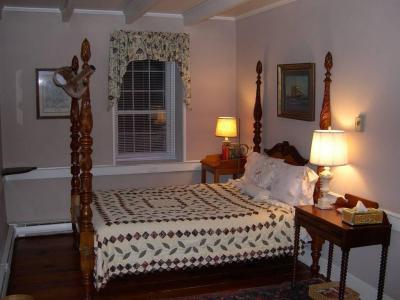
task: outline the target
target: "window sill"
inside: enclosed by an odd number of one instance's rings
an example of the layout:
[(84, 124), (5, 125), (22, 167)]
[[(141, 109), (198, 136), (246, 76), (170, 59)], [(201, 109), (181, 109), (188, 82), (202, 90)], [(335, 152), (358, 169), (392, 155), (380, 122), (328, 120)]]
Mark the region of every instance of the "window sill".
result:
[(147, 159), (127, 160), (119, 160), (117, 159), (115, 163), (116, 166), (135, 166), (140, 165), (159, 164), (177, 163), (181, 163), (183, 162), (175, 159)]

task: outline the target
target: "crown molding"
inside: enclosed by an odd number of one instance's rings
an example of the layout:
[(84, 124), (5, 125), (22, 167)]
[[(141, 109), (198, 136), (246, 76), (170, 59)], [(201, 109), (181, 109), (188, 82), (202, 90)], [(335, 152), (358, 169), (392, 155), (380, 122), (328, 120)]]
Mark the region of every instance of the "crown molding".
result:
[[(10, 12), (20, 12), (43, 13), (54, 13), (61, 14), (60, 10), (57, 8), (43, 8), (27, 7), (5, 6), (3, 10)], [(101, 15), (105, 15), (124, 16), (123, 11), (109, 10), (100, 10), (78, 9), (74, 9), (73, 13), (78, 14)], [(149, 17), (172, 18), (179, 19), (183, 19), (182, 14), (164, 13), (152, 12), (148, 12), (143, 15)], [(209, 19), (213, 20), (236, 21), (234, 17), (216, 16)]]

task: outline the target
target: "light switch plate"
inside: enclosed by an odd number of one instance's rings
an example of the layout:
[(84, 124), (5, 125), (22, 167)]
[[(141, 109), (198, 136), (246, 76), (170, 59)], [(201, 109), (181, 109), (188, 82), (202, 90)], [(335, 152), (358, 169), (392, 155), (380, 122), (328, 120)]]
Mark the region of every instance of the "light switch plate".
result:
[(364, 128), (365, 116), (361, 114), (359, 114), (355, 119), (355, 131), (358, 132), (363, 132), (364, 130)]

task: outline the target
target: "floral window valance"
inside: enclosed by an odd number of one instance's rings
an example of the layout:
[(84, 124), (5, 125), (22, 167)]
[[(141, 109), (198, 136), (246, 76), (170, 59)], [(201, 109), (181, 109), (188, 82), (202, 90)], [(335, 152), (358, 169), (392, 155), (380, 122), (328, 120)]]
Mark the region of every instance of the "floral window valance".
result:
[(112, 33), (110, 39), (109, 75), (108, 79), (109, 83), (109, 94), (108, 98), (111, 106), (118, 102), (120, 95), (120, 91), (124, 74), (130, 61), (139, 60), (149, 60), (168, 61), (175, 62), (179, 69), (183, 84), (184, 90), (184, 101), (187, 106), (190, 106), (191, 100), (190, 80), (189, 57), (189, 35), (185, 33), (151, 32), (134, 32), (119, 30)]

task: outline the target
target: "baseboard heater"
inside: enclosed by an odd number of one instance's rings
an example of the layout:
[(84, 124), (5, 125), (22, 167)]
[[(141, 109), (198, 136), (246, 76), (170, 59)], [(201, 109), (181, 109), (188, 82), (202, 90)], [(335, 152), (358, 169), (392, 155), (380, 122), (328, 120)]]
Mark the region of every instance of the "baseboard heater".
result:
[(15, 227), (10, 225), (8, 228), (7, 238), (6, 239), (0, 263), (0, 298), (4, 297), (6, 295), (8, 284), (11, 268), (12, 257), (14, 245), (15, 235)]
[(16, 237), (22, 237), (35, 236), (46, 235), (63, 234), (72, 232), (72, 226), (70, 222), (56, 222), (54, 223), (48, 223), (14, 224), (16, 232)]
[(11, 268), (11, 265), (15, 238), (20, 237), (36, 236), (45, 235), (64, 234), (72, 232), (72, 227), (71, 223), (65, 222), (49, 222), (45, 223), (17, 224), (9, 224), (8, 233), (0, 263), (0, 299), (6, 295)]

